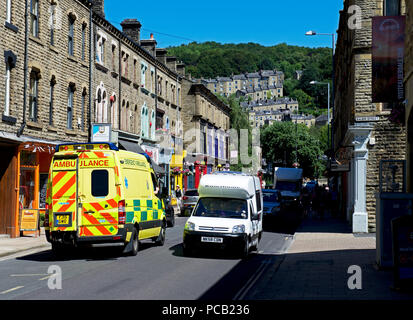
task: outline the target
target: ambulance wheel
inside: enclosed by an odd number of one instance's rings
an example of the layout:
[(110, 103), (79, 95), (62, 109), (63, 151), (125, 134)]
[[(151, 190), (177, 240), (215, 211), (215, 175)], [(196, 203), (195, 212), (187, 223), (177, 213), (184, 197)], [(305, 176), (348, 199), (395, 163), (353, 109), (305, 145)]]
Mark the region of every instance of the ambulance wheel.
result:
[(52, 252), (53, 256), (57, 258), (61, 258), (63, 254), (63, 250), (64, 248), (62, 244), (57, 242), (52, 242)]
[(165, 242), (166, 234), (166, 225), (165, 221), (163, 221), (160, 233), (156, 241), (155, 240), (155, 244), (159, 246), (163, 246)]
[(134, 227), (131, 239), (132, 243), (132, 248), (129, 255), (136, 256), (139, 250), (139, 246), (138, 233), (136, 229)]

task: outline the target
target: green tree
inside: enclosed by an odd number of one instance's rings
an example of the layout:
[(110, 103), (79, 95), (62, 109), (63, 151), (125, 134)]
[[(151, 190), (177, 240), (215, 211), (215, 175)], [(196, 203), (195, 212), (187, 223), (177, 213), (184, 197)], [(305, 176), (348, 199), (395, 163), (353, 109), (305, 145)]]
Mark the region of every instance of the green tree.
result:
[(315, 137), (311, 135), (309, 130), (305, 125), (297, 124), (290, 122), (276, 122), (261, 131), (261, 142), (266, 141), (262, 145), (263, 158), (267, 159), (267, 163), (278, 163), (285, 158), (287, 163), (287, 167), (291, 167), (297, 160), (303, 171), (305, 177), (310, 177), (319, 176), (322, 164), (321, 161), (322, 152), (320, 148), (320, 143)]

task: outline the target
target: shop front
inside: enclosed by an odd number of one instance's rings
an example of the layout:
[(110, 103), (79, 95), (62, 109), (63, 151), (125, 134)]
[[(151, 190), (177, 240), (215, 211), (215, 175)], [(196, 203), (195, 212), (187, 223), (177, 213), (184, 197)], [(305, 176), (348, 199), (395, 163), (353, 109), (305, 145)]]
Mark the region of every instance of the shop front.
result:
[(50, 164), (55, 150), (55, 145), (43, 143), (31, 142), (26, 142), (13, 146), (1, 146), (2, 153), (6, 154), (1, 163), (2, 171), (6, 174), (2, 176), (0, 183), (0, 205), (2, 224), (0, 231), (1, 234), (7, 234), (14, 238), (20, 236), (20, 228), (19, 224), (22, 210), (27, 209), (37, 210), (41, 213), (45, 211), (47, 183)]

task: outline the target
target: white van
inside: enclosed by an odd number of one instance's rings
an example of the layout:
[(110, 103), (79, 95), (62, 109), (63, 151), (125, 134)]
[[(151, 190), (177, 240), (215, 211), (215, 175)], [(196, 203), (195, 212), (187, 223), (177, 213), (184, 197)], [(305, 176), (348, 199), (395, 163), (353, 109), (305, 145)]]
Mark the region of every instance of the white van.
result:
[(242, 173), (230, 172), (220, 172), (203, 176), (200, 182), (198, 190), (199, 195), (199, 199), (190, 217), (187, 221), (184, 230), (183, 241), (184, 255), (189, 255), (195, 249), (206, 247), (217, 249), (237, 250), (244, 258), (248, 255), (251, 249), (256, 250), (262, 235), (263, 201), (261, 185), (258, 177), (247, 175)]

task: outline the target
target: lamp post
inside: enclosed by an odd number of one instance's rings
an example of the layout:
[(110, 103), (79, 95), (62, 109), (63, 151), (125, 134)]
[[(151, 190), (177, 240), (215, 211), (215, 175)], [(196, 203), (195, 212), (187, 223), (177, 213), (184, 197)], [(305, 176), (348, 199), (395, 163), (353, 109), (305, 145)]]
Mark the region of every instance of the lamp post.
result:
[[(333, 136), (334, 131), (333, 126), (334, 126), (335, 100), (334, 102), (335, 96), (335, 90), (334, 86), (335, 74), (335, 64), (334, 60), (335, 50), (335, 33), (320, 33), (313, 31), (310, 30), (305, 33), (306, 36), (315, 36), (319, 35), (324, 36), (331, 36), (332, 38), (332, 94), (331, 92), (332, 100), (332, 116), (333, 120), (331, 126), (331, 149), (334, 156), (334, 134)], [(329, 102), (330, 104), (330, 100), (329, 98)]]
[(328, 87), (328, 123), (327, 121), (328, 127), (328, 146), (330, 149), (330, 84), (329, 82), (325, 82), (311, 81), (310, 84), (312, 85), (316, 85), (318, 84), (323, 85), (327, 85)]

